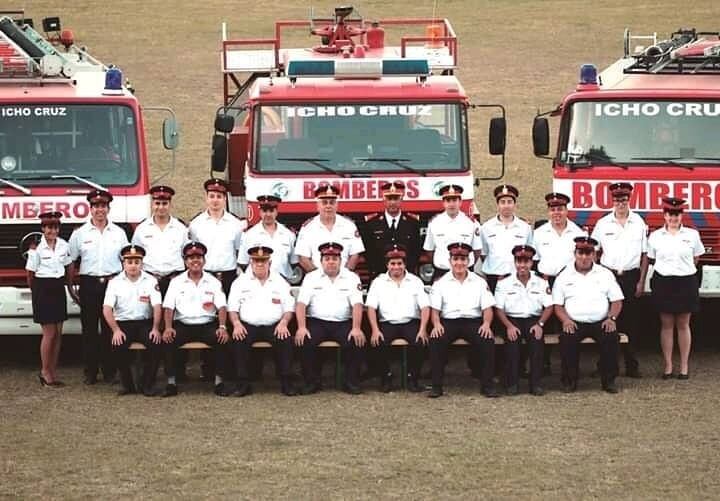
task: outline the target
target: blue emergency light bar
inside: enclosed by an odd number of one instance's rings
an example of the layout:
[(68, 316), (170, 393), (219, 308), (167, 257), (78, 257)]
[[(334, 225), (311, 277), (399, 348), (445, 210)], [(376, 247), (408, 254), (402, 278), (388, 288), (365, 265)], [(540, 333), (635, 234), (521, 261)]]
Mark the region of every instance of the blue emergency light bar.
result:
[(582, 64), (580, 71), (580, 84), (587, 85), (598, 85), (598, 71), (596, 66), (592, 64)]
[(378, 78), (382, 76), (424, 76), (430, 74), (429, 61), (422, 59), (404, 59), (386, 60), (366, 58), (349, 58), (351, 59), (327, 60), (295, 60), (288, 62), (287, 73), (288, 78), (311, 77), (362, 78)]
[(122, 91), (123, 76), (121, 70), (115, 67), (110, 67), (107, 71), (105, 77), (105, 91)]

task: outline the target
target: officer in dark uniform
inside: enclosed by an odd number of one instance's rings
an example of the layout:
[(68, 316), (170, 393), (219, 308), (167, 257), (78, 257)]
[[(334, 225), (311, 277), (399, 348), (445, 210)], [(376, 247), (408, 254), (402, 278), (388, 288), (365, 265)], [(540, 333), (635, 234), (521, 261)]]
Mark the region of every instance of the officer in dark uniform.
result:
[(405, 185), (402, 181), (386, 182), (381, 187), (384, 204), (384, 211), (367, 215), (362, 230), (362, 235), (366, 250), (366, 258), (370, 272), (373, 278), (387, 271), (386, 264), (385, 249), (394, 244), (402, 245), (407, 250), (406, 263), (406, 269), (412, 273), (416, 273), (421, 244), (420, 239), (419, 216), (415, 214), (400, 210), (405, 191)]

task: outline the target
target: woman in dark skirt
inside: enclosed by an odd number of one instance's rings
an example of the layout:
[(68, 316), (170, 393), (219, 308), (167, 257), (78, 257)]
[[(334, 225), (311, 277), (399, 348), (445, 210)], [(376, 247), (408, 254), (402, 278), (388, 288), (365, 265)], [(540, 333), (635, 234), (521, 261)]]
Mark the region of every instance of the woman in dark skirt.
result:
[(41, 325), (42, 335), (40, 350), (42, 367), (39, 376), (40, 383), (44, 386), (64, 386), (57, 378), (57, 368), (60, 349), (63, 322), (67, 319), (67, 308), (65, 288), (68, 278), (69, 266), (71, 262), (68, 243), (58, 236), (59, 232), (61, 212), (47, 212), (39, 215), (43, 235), (39, 243), (28, 251), (26, 268), (28, 284), (32, 293), (33, 321)]
[(699, 310), (699, 286), (697, 276), (697, 265), (699, 258), (704, 252), (704, 247), (697, 230), (682, 225), (682, 215), (685, 203), (683, 199), (667, 197), (663, 199), (663, 208), (665, 225), (651, 233), (648, 240), (648, 258), (655, 261), (651, 283), (653, 302), (660, 314), (661, 326), (661, 344), (665, 365), (663, 379), (674, 378), (672, 357), (674, 340), (674, 330), (677, 329), (680, 358), (680, 369), (678, 379), (688, 379), (688, 363), (691, 345), (691, 337), (690, 322), (691, 314)]

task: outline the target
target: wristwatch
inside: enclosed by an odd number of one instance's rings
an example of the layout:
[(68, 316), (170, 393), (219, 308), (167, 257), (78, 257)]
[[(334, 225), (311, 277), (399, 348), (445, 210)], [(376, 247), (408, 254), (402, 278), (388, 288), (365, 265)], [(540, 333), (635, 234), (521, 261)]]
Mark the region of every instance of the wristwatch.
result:
[(609, 319), (613, 321), (614, 322), (618, 321), (617, 320), (617, 317), (615, 316), (609, 316)]
[(227, 330), (227, 327), (224, 325), (219, 325), (218, 329), (223, 330)]
[(542, 329), (545, 325), (545, 322), (544, 322), (540, 320), (537, 321), (537, 325), (539, 325)]

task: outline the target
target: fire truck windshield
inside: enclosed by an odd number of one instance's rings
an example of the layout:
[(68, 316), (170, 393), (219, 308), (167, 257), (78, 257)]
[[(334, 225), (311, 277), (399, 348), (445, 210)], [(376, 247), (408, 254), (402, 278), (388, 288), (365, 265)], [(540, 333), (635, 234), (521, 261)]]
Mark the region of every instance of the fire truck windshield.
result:
[(465, 109), (459, 104), (386, 103), (380, 104), (356, 103), (334, 104), (260, 106), (255, 108), (255, 171), (262, 173), (310, 173), (331, 172), (341, 175), (407, 172), (423, 175), (429, 172), (454, 172), (468, 170), (469, 156)]
[(697, 165), (720, 165), (720, 102), (672, 101), (598, 101), (573, 103), (563, 123), (560, 140), (560, 162), (570, 166), (617, 165), (624, 167), (631, 165), (678, 165), (690, 168)]
[(67, 176), (75, 176), (103, 186), (116, 185), (131, 185), (137, 183), (139, 168), (136, 119), (131, 107), (115, 105), (74, 105), (56, 104), (16, 105), (0, 104), (0, 177), (7, 180), (16, 181), (24, 186), (33, 186), (51, 184), (68, 184)]

